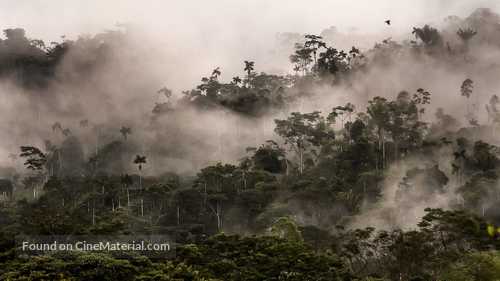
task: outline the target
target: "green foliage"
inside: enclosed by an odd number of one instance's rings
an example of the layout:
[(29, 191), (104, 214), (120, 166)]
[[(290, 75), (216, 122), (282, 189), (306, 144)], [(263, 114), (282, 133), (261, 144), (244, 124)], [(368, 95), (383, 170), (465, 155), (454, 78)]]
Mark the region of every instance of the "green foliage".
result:
[[(427, 124), (426, 108), (431, 102), (431, 93), (422, 87), (411, 93), (365, 93), (373, 97), (364, 108), (356, 108), (351, 102), (340, 106), (325, 104), (332, 112), (289, 112), (289, 106), (311, 97), (315, 91), (334, 83), (354, 83), (359, 76), (384, 66), (393, 67), (392, 63), (408, 56), (428, 61), (450, 60), (456, 66), (462, 66), (463, 55), (457, 56), (450, 46), (444, 47), (442, 33), (427, 25), (412, 31), (421, 43), (397, 43), (389, 38), (365, 53), (354, 47), (348, 52), (327, 45), (319, 35), (307, 34), (290, 57), (297, 75), (279, 75), (257, 72), (254, 61), (245, 60), (242, 72), (225, 83), (219, 66), (209, 71), (196, 88), (185, 92), (174, 104), (172, 91), (165, 87), (157, 91), (168, 101), (154, 105), (152, 121), (154, 125), (170, 114), (186, 110), (211, 114), (212, 110), (258, 122), (268, 116), (287, 116), (275, 121), (276, 138), (248, 150), (240, 162), (209, 164), (191, 175), (168, 173), (143, 177), (143, 166), (148, 162), (130, 138), (132, 127), (112, 125), (111, 134), (97, 133), (96, 153), (88, 153), (81, 132), (55, 121), (43, 150), (33, 146), (21, 146), (21, 156), (30, 173), (19, 176), (11, 174), (0, 182), (0, 261), (6, 265), (0, 269), (1, 280), (337, 280), (496, 280), (499, 273), (499, 248), (498, 177), (500, 171), (497, 147), (480, 138), (490, 134), (494, 140), (498, 116), (498, 97), (493, 94), (487, 105), (489, 124), (479, 124), (475, 105), (467, 107), (468, 127), (460, 128), (460, 123), (442, 109), (437, 110), (435, 123)], [(55, 75), (66, 53), (71, 52), (82, 59), (63, 64), (69, 68), (57, 76), (58, 81), (85, 83), (84, 77), (109, 57), (113, 38), (123, 39), (121, 31), (59, 43), (48, 48), (41, 40), (28, 40), (23, 29), (7, 29), (5, 40), (0, 40), (0, 78), (13, 77), (16, 83), (25, 88), (44, 89)], [(179, 244), (177, 258), (167, 261), (151, 261), (144, 257), (117, 258), (103, 253), (76, 253), (25, 258), (15, 256), (13, 241), (16, 234), (136, 234), (171, 234)], [(445, 197), (449, 210), (427, 209), (420, 223), (412, 229), (376, 229), (368, 225), (361, 229), (348, 228), (368, 209), (389, 220), (406, 210), (386, 208), (380, 196), (395, 198), (399, 206), (418, 205), (423, 208)], [(459, 93), (470, 103), (475, 82), (465, 79)], [(466, 48), (476, 33), (471, 27), (457, 31)], [(148, 153), (155, 171), (162, 168), (155, 154), (161, 149), (151, 149)], [(33, 198), (16, 201), (26, 191), (17, 187), (31, 188)], [(132, 163), (137, 165), (139, 175), (129, 175), (127, 168)], [(383, 187), (395, 183), (399, 183), (394, 195)], [(234, 146), (248, 145), (249, 141), (234, 138)], [(89, 126), (90, 120), (79, 120), (80, 130)], [(220, 233), (246, 233), (245, 237)], [(8, 161), (16, 162), (15, 154)]]
[(303, 239), (299, 229), (296, 223), (289, 217), (281, 217), (276, 220), (272, 225), (269, 231), (273, 235), (283, 239), (289, 240), (295, 242), (301, 242)]
[(20, 157), (27, 158), (26, 162), (24, 164), (28, 169), (33, 170), (41, 170), (43, 169), (46, 162), (46, 155), (39, 149), (35, 147), (31, 146), (22, 146), (20, 147), (21, 151)]
[(350, 275), (338, 258), (329, 254), (315, 254), (307, 245), (273, 237), (251, 237), (241, 238), (234, 236), (217, 235), (198, 245), (185, 248), (178, 249), (178, 259), (185, 263), (192, 264), (197, 268), (205, 272), (214, 278), (219, 278), (223, 280), (260, 280), (264, 279), (275, 280), (348, 280)]
[(263, 145), (257, 149), (252, 157), (252, 159), (255, 169), (260, 169), (272, 173), (281, 173), (285, 171), (286, 167), (285, 151), (277, 145), (279, 144), (272, 141), (268, 141), (265, 145)]
[(499, 252), (494, 252), (474, 253), (466, 254), (456, 262), (448, 266), (441, 275), (439, 280), (474, 281), (484, 280), (485, 281), (493, 281), (500, 280), (500, 259)]
[(473, 82), (471, 79), (467, 78), (468, 79), (464, 80), (461, 86), (461, 95), (467, 98), (470, 98), (471, 95), (473, 90)]
[(288, 144), (295, 152), (299, 158), (299, 172), (303, 173), (305, 166), (305, 153), (310, 152), (313, 157), (318, 153), (313, 149), (326, 145), (334, 139), (334, 132), (328, 126), (324, 117), (320, 115), (320, 112), (317, 111), (303, 114), (298, 112), (294, 112), (285, 120), (275, 120), (276, 125), (275, 132), (285, 140), (285, 144)]

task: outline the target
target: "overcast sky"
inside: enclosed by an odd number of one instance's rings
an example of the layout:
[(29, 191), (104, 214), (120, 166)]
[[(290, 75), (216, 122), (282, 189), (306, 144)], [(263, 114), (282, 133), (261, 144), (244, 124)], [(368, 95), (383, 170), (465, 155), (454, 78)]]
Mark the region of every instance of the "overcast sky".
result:
[(360, 31), (374, 32), (384, 28), (383, 21), (390, 18), (394, 24), (393, 28), (401, 31), (409, 29), (416, 24), (440, 22), (444, 16), (453, 14), (461, 16), (471, 12), (476, 7), (488, 7), (498, 11), (500, 7), (500, 1), (496, 0), (368, 0), (362, 1), (342, 0), (230, 0), (144, 0), (140, 1), (122, 0), (0, 0), (0, 25), (2, 29), (10, 27), (23, 27), (28, 30), (30, 36), (50, 40), (58, 39), (62, 34), (72, 38), (81, 33), (95, 33), (112, 27), (117, 23), (131, 23), (138, 24), (152, 31), (192, 37), (210, 35), (214, 33), (231, 35), (237, 32), (246, 31), (258, 37), (261, 32), (272, 33), (283, 31), (294, 31), (319, 33), (322, 29), (334, 25), (342, 29), (357, 27)]
[[(485, 7), (500, 12), (500, 0), (367, 0), (363, 1), (343, 0), (146, 0), (140, 1), (124, 0), (0, 0), (0, 29), (19, 27), (25, 28), (28, 37), (49, 41), (61, 41), (60, 35), (73, 39), (82, 34), (94, 34), (109, 29), (115, 29), (118, 22), (136, 25), (147, 39), (138, 42), (155, 50), (150, 51), (165, 54), (160, 63), (167, 84), (175, 90), (184, 90), (196, 85), (201, 77), (217, 67), (222, 67), (222, 79), (229, 79), (233, 76), (241, 74), (243, 60), (256, 60), (258, 70), (274, 73), (292, 72), (287, 52), (274, 53), (272, 45), (274, 36), (279, 32), (293, 32), (319, 34), (324, 29), (333, 26), (344, 32), (356, 27), (358, 34), (353, 43), (359, 47), (360, 34), (365, 38), (395, 37), (401, 39), (398, 35), (410, 36), (412, 27), (426, 24), (439, 25), (448, 15), (467, 16), (476, 8)], [(390, 18), (393, 24), (389, 27), (383, 23)], [(367, 32), (378, 36), (364, 36)], [(156, 55), (155, 60), (160, 61), (160, 56)]]

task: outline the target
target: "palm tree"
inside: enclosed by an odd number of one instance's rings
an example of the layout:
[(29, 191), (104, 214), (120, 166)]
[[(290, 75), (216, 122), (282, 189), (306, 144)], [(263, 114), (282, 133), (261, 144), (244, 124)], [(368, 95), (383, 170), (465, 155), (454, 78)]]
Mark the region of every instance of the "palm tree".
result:
[(244, 71), (248, 72), (247, 73), (247, 86), (249, 85), (251, 77), (252, 72), (254, 69), (254, 63), (253, 61), (249, 61), (245, 60), (244, 62), (245, 66)]
[(239, 85), (242, 81), (240, 77), (238, 76), (232, 78), (232, 81), (235, 85)]
[(140, 187), (142, 190), (142, 165), (145, 164), (146, 164), (146, 156), (136, 155), (135, 159), (134, 160), (134, 164), (136, 164), (138, 165), (139, 173), (139, 179)]
[(212, 72), (211, 78), (216, 79), (221, 75), (220, 67), (216, 67)]
[(124, 139), (127, 140), (127, 136), (132, 133), (132, 132), (130, 127), (126, 127), (122, 126), (122, 129), (121, 127), (120, 132)]

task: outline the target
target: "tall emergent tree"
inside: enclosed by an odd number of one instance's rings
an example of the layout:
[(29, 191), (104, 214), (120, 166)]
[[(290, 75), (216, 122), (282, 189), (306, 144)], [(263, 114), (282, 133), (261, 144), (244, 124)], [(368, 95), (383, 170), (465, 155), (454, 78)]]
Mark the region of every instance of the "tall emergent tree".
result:
[(142, 188), (142, 170), (143, 164), (146, 164), (146, 156), (136, 155), (135, 159), (134, 160), (134, 165), (135, 163), (138, 167), (139, 171), (139, 183), (141, 190)]
[(254, 63), (253, 61), (249, 61), (245, 60), (244, 63), (245, 65), (244, 70), (247, 74), (247, 77), (246, 82), (248, 88), (250, 85), (250, 84), (252, 73), (254, 69)]
[(304, 170), (304, 155), (307, 150), (313, 147), (319, 147), (329, 141), (334, 139), (334, 132), (329, 127), (325, 119), (320, 113), (319, 110), (311, 113), (304, 113), (294, 112), (285, 120), (275, 120), (276, 125), (275, 130), (276, 133), (285, 139), (285, 143), (289, 145), (297, 154), (299, 158), (299, 173), (302, 174)]
[(122, 126), (120, 130), (120, 132), (124, 139), (127, 140), (128, 134), (129, 136), (132, 132), (131, 128), (129, 127)]

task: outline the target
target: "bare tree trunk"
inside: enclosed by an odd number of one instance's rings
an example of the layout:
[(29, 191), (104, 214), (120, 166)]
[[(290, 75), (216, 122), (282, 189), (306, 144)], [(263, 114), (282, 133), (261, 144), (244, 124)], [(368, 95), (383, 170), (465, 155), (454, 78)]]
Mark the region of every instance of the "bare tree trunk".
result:
[(220, 232), (222, 228), (222, 216), (221, 211), (222, 213), (222, 207), (220, 202), (217, 202), (217, 212), (218, 228), (218, 232)]
[(216, 217), (217, 221), (217, 231), (220, 232), (222, 228), (222, 208), (221, 203), (217, 201), (215, 208), (215, 209), (211, 206), (209, 205), (210, 208)]
[(395, 151), (395, 161), (398, 161), (399, 159), (399, 143), (398, 141), (394, 141)]
[(383, 153), (382, 157), (383, 155), (382, 162), (382, 166), (384, 170), (386, 167), (386, 156), (385, 145), (385, 141), (383, 137), (382, 142), (382, 155)]
[(299, 169), (301, 175), (303, 172), (303, 149), (301, 148), (299, 148)]
[(140, 201), (141, 203), (141, 217), (145, 216), (144, 215), (144, 202), (142, 197)]
[(93, 202), (92, 211), (92, 225), (95, 225), (95, 205)]
[(243, 171), (243, 181), (244, 187), (243, 185), (245, 191), (247, 189), (247, 186), (246, 173), (247, 172)]
[(180, 208), (178, 204), (177, 209), (177, 225), (180, 225)]
[(207, 184), (208, 183), (204, 182), (204, 208), (206, 208), (207, 202)]
[(127, 207), (130, 207), (130, 197), (129, 188), (127, 185)]
[(379, 167), (382, 169), (383, 169), (383, 155), (381, 158), (379, 153), (382, 152), (383, 154), (383, 148), (382, 131), (380, 127), (378, 129), (378, 146), (379, 152), (377, 158), (377, 171)]
[(59, 168), (58, 175), (60, 175), (60, 174), (63, 169), (62, 156), (60, 151), (58, 148), (57, 152), (58, 151)]
[(100, 131), (100, 127), (98, 130), (98, 132), (96, 138), (96, 145), (95, 150), (96, 160), (96, 164), (97, 162), (97, 158), (99, 146)]

